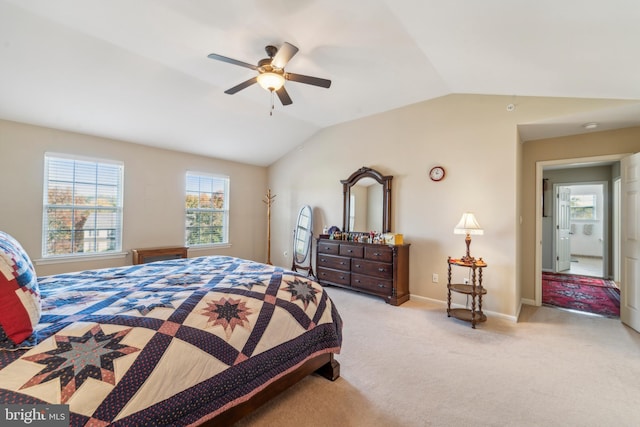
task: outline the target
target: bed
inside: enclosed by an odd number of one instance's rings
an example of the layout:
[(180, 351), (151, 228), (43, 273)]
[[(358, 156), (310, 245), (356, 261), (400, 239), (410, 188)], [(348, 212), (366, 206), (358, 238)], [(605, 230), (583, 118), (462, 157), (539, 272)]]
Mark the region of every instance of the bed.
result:
[[(7, 338), (16, 335), (5, 314), (0, 312), (0, 336), (4, 349), (0, 350), (0, 404), (68, 404), (71, 425), (229, 425), (310, 373), (317, 372), (332, 380), (339, 376), (339, 365), (333, 356), (341, 350), (342, 321), (331, 300), (318, 283), (297, 273), (269, 265), (227, 256), (197, 257), (106, 269), (93, 270), (36, 278), (22, 256), (7, 256), (7, 236), (0, 234), (0, 252), (6, 262), (13, 262), (11, 274), (18, 287), (11, 295), (20, 294), (21, 303), (33, 325), (31, 332), (13, 341)], [(0, 288), (6, 288), (11, 280), (0, 265)], [(25, 295), (40, 303), (39, 315), (32, 313), (34, 306)], [(3, 292), (4, 308), (11, 311), (17, 304), (9, 305)]]

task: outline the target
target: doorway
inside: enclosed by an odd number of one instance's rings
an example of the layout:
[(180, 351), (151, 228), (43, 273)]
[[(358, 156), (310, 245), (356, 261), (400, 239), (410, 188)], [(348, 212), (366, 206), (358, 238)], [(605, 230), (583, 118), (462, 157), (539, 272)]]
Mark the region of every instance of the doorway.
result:
[[(619, 163), (625, 154), (580, 158), (536, 162), (536, 211), (540, 213), (536, 217), (536, 241), (540, 243), (536, 245), (535, 264), (535, 305), (542, 305), (542, 277), (543, 271), (554, 271), (557, 254), (555, 250), (554, 215), (551, 211), (555, 205), (551, 197), (555, 197), (553, 186), (545, 179), (545, 173), (555, 172), (558, 183), (587, 183), (614, 182), (616, 172), (615, 167), (619, 172)], [(609, 216), (603, 222), (608, 225), (603, 227), (606, 234), (602, 237), (603, 243), (603, 270), (602, 277), (612, 275), (620, 261), (618, 257), (619, 248), (613, 248), (613, 241), (618, 241), (612, 237)], [(575, 176), (581, 172), (590, 173), (595, 171), (587, 169), (606, 167), (599, 172), (606, 173), (606, 168), (614, 168), (613, 172), (608, 174), (605, 178), (599, 178), (592, 175), (575, 180)], [(583, 231), (578, 227), (575, 231)]]
[[(553, 222), (554, 244), (551, 248), (556, 253), (550, 257), (555, 260), (553, 272), (574, 275), (590, 276), (604, 278), (609, 276), (608, 261), (608, 249), (611, 245), (610, 238), (610, 203), (608, 195), (608, 181), (599, 182), (559, 183), (553, 184), (555, 205)], [(598, 169), (589, 169), (580, 175), (586, 176), (590, 173), (599, 173)], [(549, 245), (543, 245), (543, 250), (549, 249)], [(611, 170), (611, 165), (606, 167)]]

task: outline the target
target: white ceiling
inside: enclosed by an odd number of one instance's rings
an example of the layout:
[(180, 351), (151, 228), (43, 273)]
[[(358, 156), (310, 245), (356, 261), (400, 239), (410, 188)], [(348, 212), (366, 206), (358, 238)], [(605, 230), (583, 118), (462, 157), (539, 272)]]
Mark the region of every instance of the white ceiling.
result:
[[(640, 100), (640, 1), (634, 0), (311, 0), (0, 0), (0, 118), (129, 141), (264, 166), (269, 165), (318, 131), (332, 125), (452, 93), (598, 98)], [(253, 70), (206, 58), (212, 52), (253, 64), (265, 56), (264, 45), (281, 45), (285, 40), (301, 49), (288, 65), (286, 71), (332, 79), (330, 90), (293, 82), (285, 84), (294, 104), (283, 108), (276, 98), (275, 112), (269, 116), (271, 96), (256, 84), (232, 96), (223, 91), (256, 75)], [(524, 140), (567, 134), (567, 123), (584, 123), (584, 117), (569, 117), (520, 127)], [(601, 129), (640, 125), (640, 102), (612, 111), (602, 111)]]

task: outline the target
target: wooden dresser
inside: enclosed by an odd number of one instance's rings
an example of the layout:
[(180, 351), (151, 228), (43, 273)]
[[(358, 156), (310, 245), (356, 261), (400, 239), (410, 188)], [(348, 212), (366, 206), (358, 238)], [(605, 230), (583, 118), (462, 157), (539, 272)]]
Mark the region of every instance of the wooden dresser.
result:
[(409, 250), (410, 244), (396, 245), (372, 244), (321, 238), (317, 240), (316, 263), (316, 273), (320, 284), (347, 288), (384, 298), (387, 303), (394, 305), (399, 305), (409, 300)]

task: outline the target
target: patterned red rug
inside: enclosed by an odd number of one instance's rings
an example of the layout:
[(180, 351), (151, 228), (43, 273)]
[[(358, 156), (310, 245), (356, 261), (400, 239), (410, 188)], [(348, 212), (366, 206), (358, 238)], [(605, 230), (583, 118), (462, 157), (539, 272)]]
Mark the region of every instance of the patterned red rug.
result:
[(556, 273), (551, 273), (543, 272), (543, 280), (551, 280), (563, 282), (582, 284), (586, 285), (606, 287), (617, 288), (617, 286), (615, 282), (611, 280), (601, 278), (586, 276), (566, 274)]
[(602, 315), (608, 317), (620, 317), (620, 291), (612, 280), (583, 276), (548, 273), (542, 273), (542, 302), (549, 305)]

